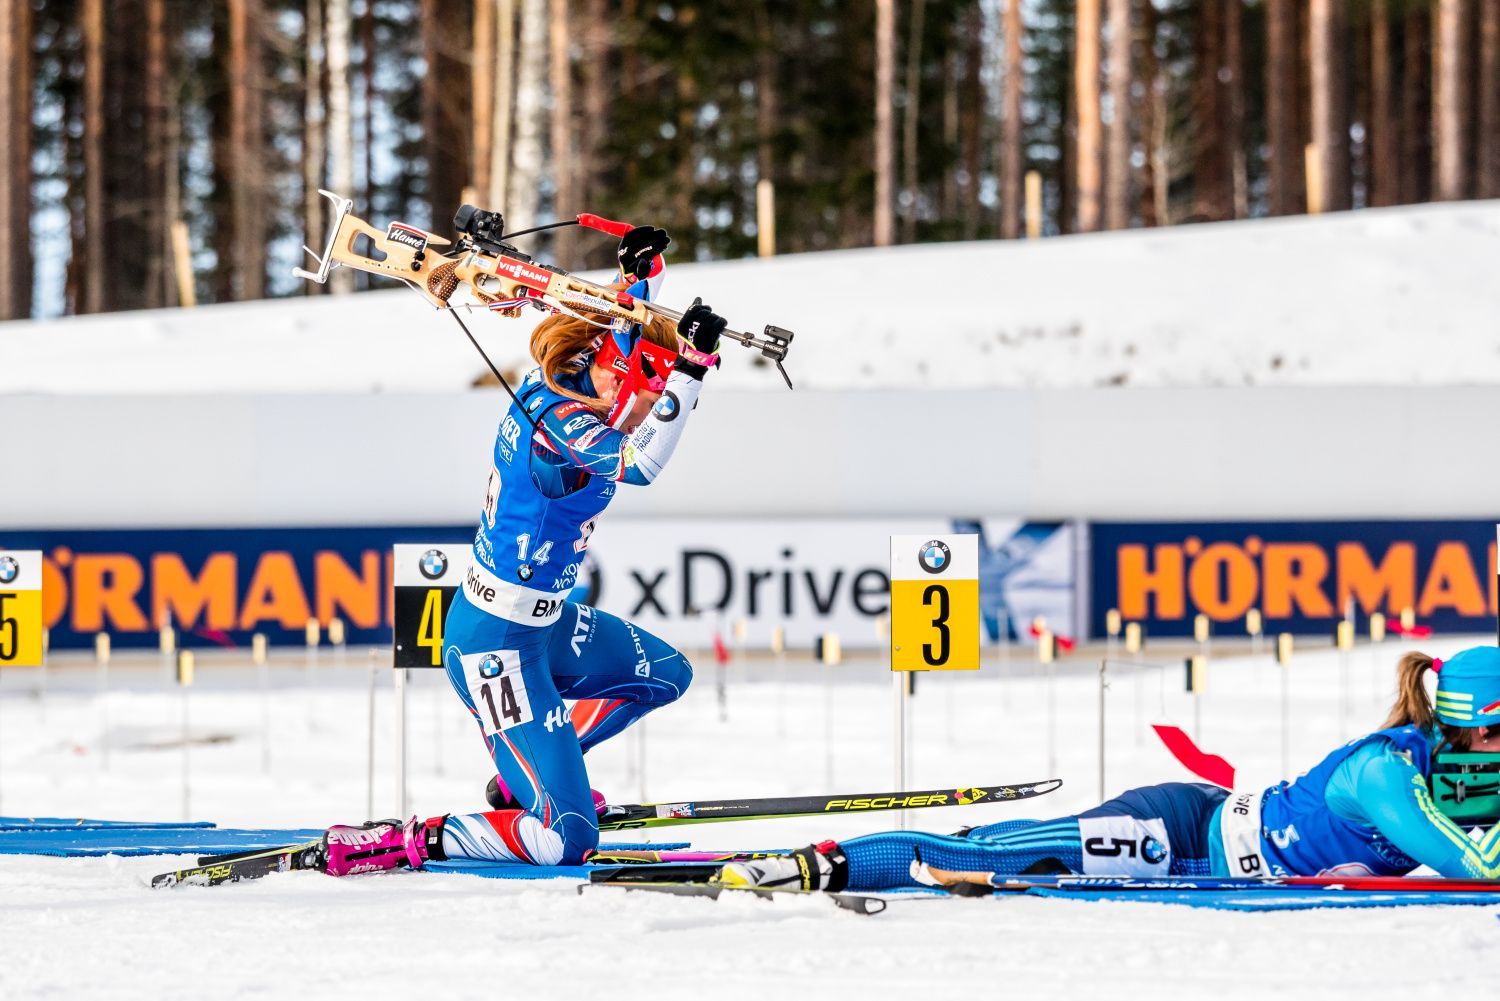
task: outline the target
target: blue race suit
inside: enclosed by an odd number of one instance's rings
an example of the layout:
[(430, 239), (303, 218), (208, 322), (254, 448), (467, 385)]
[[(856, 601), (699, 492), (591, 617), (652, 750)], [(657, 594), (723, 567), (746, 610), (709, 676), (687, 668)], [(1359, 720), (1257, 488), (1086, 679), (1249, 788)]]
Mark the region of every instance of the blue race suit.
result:
[(849, 863), (849, 889), (866, 890), (917, 884), (908, 871), (916, 854), (934, 868), (1007, 875), (1063, 870), (1094, 875), (1151, 876), (1182, 875), (1243, 876), (1342, 874), (1402, 875), (1424, 863), (1445, 877), (1500, 878), (1500, 824), (1476, 842), (1435, 807), (1427, 783), (1434, 749), (1441, 745), (1441, 736), (1408, 726), (1374, 732), (1339, 748), (1303, 776), (1259, 792), (1235, 793), (1210, 785), (1171, 783), (1135, 789), (1082, 814), (1045, 821), (1010, 821), (976, 828), (960, 836), (902, 833), (878, 834), (840, 842)]
[[(701, 388), (700, 380), (674, 370), (658, 403), (631, 435), (606, 425), (589, 407), (554, 391), (535, 370), (527, 376), (500, 423), (483, 513), (470, 564), (446, 621), (444, 663), (451, 683), (478, 723), (498, 773), (523, 809), (448, 817), (443, 834), (447, 853), (456, 857), (548, 864), (576, 864), (598, 844), (598, 823), (582, 754), (651, 710), (678, 699), (691, 680), (691, 667), (682, 655), (660, 639), (612, 615), (568, 601), (596, 523), (620, 484), (649, 484), (669, 460)], [(585, 364), (578, 373), (559, 377), (558, 384), (588, 396), (596, 395)], [(563, 699), (586, 700), (583, 718), (576, 718)]]

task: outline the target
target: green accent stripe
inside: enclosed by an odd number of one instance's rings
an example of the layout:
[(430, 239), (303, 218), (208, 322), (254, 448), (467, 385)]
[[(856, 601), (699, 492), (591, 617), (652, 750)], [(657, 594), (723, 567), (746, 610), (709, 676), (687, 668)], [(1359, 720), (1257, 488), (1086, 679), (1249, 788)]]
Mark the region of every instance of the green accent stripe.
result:
[(1500, 840), (1496, 836), (1496, 831), (1500, 831), (1500, 826), (1493, 828), (1481, 843), (1477, 844), (1460, 828), (1438, 810), (1432, 800), (1424, 778), (1417, 774), (1412, 781), (1414, 796), (1422, 813), (1441, 833), (1457, 846), (1473, 872), (1482, 878), (1500, 878), (1500, 868), (1496, 864), (1496, 859), (1500, 854)]
[(1448, 699), (1472, 703), (1474, 700), (1474, 695), (1439, 689), (1436, 693), (1437, 698), (1442, 699)]

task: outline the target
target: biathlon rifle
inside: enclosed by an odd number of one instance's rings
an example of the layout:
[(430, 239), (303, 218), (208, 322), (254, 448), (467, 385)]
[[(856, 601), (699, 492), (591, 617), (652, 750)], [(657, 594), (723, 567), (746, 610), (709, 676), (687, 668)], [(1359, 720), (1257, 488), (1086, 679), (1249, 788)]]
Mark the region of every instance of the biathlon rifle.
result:
[[(506, 234), (502, 215), (464, 204), (454, 216), (459, 242), (396, 221), (382, 231), (352, 213), (353, 201), (326, 190), (319, 192), (333, 204), (334, 216), (322, 255), (303, 247), (317, 264), (316, 270), (293, 268), (293, 275), (324, 285), (334, 268), (344, 266), (402, 281), (439, 309), (481, 308), (515, 317), (527, 305), (565, 313), (602, 327), (645, 323), (653, 313), (674, 323), (682, 318), (681, 312), (534, 260), (505, 241), (513, 237), (575, 224), (620, 238), (632, 226), (587, 213), (566, 221)], [(769, 324), (760, 335), (725, 329), (722, 336), (758, 351), (774, 363), (790, 389), (793, 385), (783, 366), (794, 332)], [(579, 309), (610, 319), (608, 325), (579, 314)], [(461, 288), (472, 301), (453, 301)]]

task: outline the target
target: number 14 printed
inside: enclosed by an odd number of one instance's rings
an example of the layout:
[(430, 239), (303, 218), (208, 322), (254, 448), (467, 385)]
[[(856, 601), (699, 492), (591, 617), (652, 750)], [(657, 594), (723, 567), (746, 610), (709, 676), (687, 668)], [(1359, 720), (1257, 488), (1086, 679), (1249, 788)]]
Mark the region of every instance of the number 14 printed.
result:
[(460, 658), (470, 696), (486, 736), (530, 722), (533, 716), (522, 673), (519, 652), (512, 650), (502, 650), (464, 656)]

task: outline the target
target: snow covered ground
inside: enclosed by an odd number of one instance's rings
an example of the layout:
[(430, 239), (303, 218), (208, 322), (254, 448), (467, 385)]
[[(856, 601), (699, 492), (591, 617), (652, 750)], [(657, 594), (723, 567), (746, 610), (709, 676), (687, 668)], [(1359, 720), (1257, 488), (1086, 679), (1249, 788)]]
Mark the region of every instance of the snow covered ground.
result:
[[(797, 332), (788, 365), (801, 389), (1005, 387), (1488, 384), (1500, 382), (1500, 354), (1494, 337), (1500, 290), (1491, 273), (1500, 250), (1500, 202), (1469, 202), (1068, 237), (1032, 242), (975, 242), (845, 251), (671, 267), (663, 301), (680, 307), (699, 294), (743, 330), (774, 323)], [(410, 291), (394, 289), (344, 298), (317, 297), (0, 325), (0, 392), (84, 393), (347, 392), (441, 391), (466, 388), (485, 369), (455, 326)], [(476, 314), (471, 325), (504, 370), (527, 366), (526, 343), (533, 319), (506, 321)], [(716, 385), (780, 390), (781, 379), (754, 357), (729, 344)]]
[[(818, 899), (704, 901), (597, 891), (577, 897), (572, 881), (525, 882), (415, 873), (335, 880), (299, 872), (228, 888), (149, 891), (142, 880), (173, 865), (168, 858), (0, 858), (0, 997), (237, 998), (366, 994), (522, 998), (649, 995), (654, 998), (861, 996), (1173, 997), (1426, 998), (1489, 986), (1498, 928), (1494, 908), (1440, 908), (1239, 914), (1145, 904), (1021, 899), (911, 901), (870, 919), (839, 911)], [(782, 672), (763, 658), (731, 667), (727, 722), (719, 722), (710, 660), (704, 656), (693, 690), (645, 726), (645, 792), (652, 800), (888, 788), (893, 770), (890, 676), (869, 659), (829, 671), (796, 659)], [(348, 665), (280, 663), (265, 701), (249, 669), (205, 658), (191, 696), (191, 816), (230, 826), (319, 826), (366, 815), (367, 661), (351, 653)], [(0, 677), (0, 813), (175, 820), (182, 816), (181, 696), (151, 664), (114, 670), (107, 698), (92, 667), (64, 661), (47, 676), (15, 670)], [(912, 825), (942, 832), (970, 822), (1067, 813), (1097, 801), (1097, 660), (1075, 655), (1057, 674), (1054, 692), (1019, 650), (1004, 663), (995, 651), (979, 675), (922, 676), (915, 704), (913, 786), (1033, 780), (1055, 770), (1068, 786), (1032, 804), (913, 812)], [(1290, 672), (1291, 769), (1305, 769), (1342, 738), (1378, 725), (1390, 696), (1397, 645), (1357, 650), (1344, 666), (1335, 652), (1300, 652)], [(1162, 666), (1112, 667), (1106, 708), (1107, 792), (1186, 776), (1144, 728), (1149, 721), (1195, 726), (1177, 655), (1155, 650)], [(1280, 673), (1267, 656), (1221, 656), (1200, 704), (1203, 745), (1236, 763), (1244, 786), (1280, 777)], [(480, 808), (488, 761), (439, 675), (415, 674), (410, 703), (412, 808), (421, 815)], [(887, 817), (724, 824), (660, 832), (707, 848), (793, 845), (888, 827)], [(594, 784), (620, 801), (641, 795), (634, 736), (626, 734), (589, 758)], [(379, 670), (376, 814), (393, 813), (390, 671)], [(1467, 644), (1450, 637), (1426, 645), (1445, 656)]]

